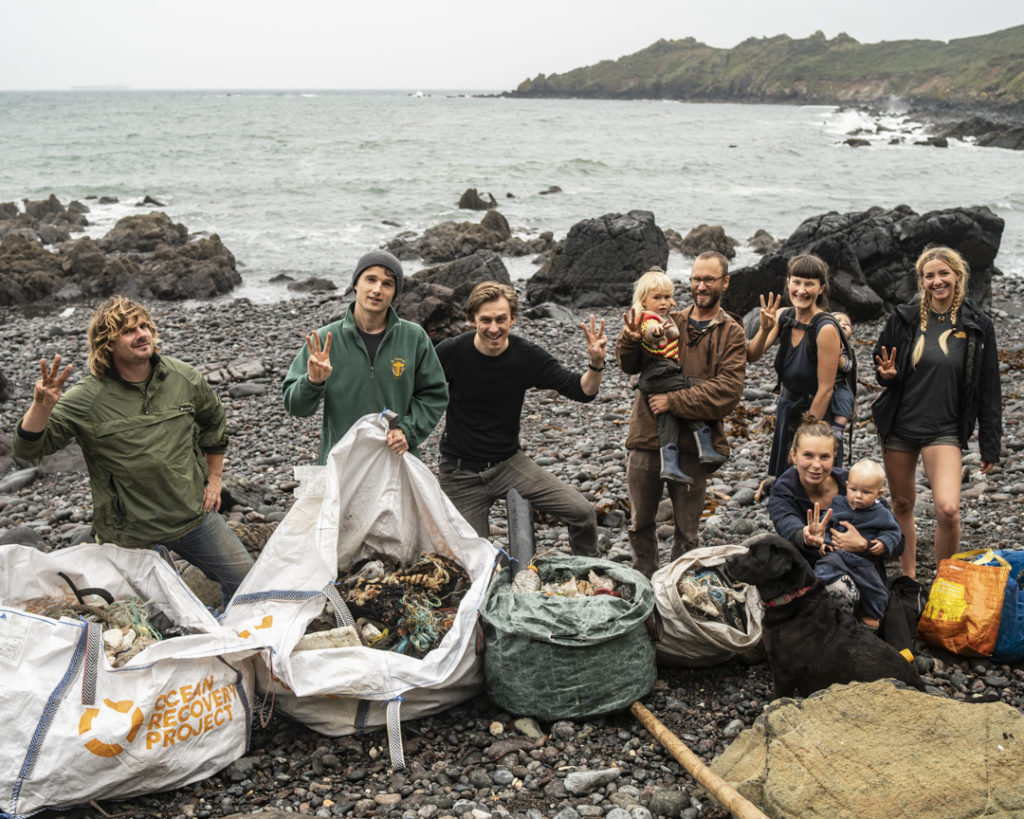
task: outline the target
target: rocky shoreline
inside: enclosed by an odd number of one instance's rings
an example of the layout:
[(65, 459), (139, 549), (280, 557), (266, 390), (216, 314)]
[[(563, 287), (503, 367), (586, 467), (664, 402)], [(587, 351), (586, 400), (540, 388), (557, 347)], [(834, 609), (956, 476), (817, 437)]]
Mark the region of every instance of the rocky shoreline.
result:
[[(520, 816), (709, 817), (726, 815), (629, 713), (542, 725), (503, 713), (483, 695), (440, 715), (404, 725), (407, 772), (390, 773), (384, 733), (330, 739), (276, 714), (265, 727), (256, 722), (250, 752), (215, 776), (185, 788), (100, 806), (108, 815), (142, 817), (223, 817), (263, 810), (324, 816), (456, 817)], [(231, 518), (251, 524), (281, 520), (292, 503), (293, 467), (315, 460), (319, 421), (288, 417), (280, 403), (280, 382), (305, 333), (341, 310), (341, 299), (321, 293), (270, 306), (240, 300), (193, 305), (151, 302), (166, 352), (200, 366), (211, 378), (226, 407), (232, 444), (226, 466)], [(9, 377), (8, 396), (0, 402), (0, 530), (6, 539), (54, 549), (80, 539), (92, 514), (87, 479), (72, 455), (32, 472), (18, 471), (6, 454), (7, 437), (29, 402), (39, 357), (59, 353), (81, 373), (85, 365), (85, 329), (91, 305), (63, 303), (51, 312), (0, 307), (0, 369)], [(611, 364), (596, 402), (582, 406), (542, 392), (528, 395), (523, 417), (523, 444), (538, 461), (582, 490), (599, 510), (600, 548), (608, 559), (629, 562), (624, 440), (633, 394), (628, 378)], [(1004, 450), (1002, 462), (986, 477), (977, 473), (978, 454), (966, 456), (963, 513), (964, 547), (1017, 548), (1021, 526), (1019, 499), (1024, 493), (1024, 374), (1024, 281), (1000, 277), (992, 282), (993, 311), (1003, 364)], [(645, 705), (706, 762), (717, 756), (744, 727), (749, 727), (771, 699), (769, 668), (736, 661), (700, 671), (663, 667)], [(734, 453), (710, 483), (701, 544), (737, 542), (770, 526), (764, 500), (754, 499), (768, 457), (774, 378), (769, 356), (749, 368), (743, 405), (727, 422)], [(1024, 668), (922, 650), (917, 661), (931, 692), (960, 699), (998, 700), (1024, 710)], [(583, 367), (585, 344), (577, 326), (523, 313), (518, 332), (548, 348), (570, 367)], [(932, 578), (930, 494), (919, 477), (920, 579)], [(863, 372), (856, 455), (877, 455), (867, 409), (876, 389)], [(537, 549), (568, 548), (564, 528), (542, 520), (537, 526)], [(856, 346), (866, 362), (882, 320), (855, 325)], [(621, 309), (599, 308), (613, 340), (621, 326)], [(88, 808), (43, 814), (48, 819), (104, 815)], [(420, 448), (424, 462), (435, 466), (437, 432)], [(491, 539), (505, 546), (503, 515), (496, 509)], [(663, 514), (659, 535), (665, 561), (672, 530)]]

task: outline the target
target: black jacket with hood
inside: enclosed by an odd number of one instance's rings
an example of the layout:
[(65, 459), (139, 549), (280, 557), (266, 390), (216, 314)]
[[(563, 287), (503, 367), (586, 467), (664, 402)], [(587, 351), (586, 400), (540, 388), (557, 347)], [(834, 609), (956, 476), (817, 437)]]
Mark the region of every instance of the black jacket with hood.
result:
[[(967, 335), (967, 353), (965, 357), (965, 389), (961, 397), (958, 431), (960, 446), (965, 450), (977, 424), (980, 454), (983, 461), (995, 463), (999, 461), (1002, 434), (1001, 389), (994, 327), (992, 319), (966, 298), (961, 306), (958, 325)], [(872, 405), (875, 425), (883, 442), (890, 434), (902, 395), (905, 374), (911, 371), (910, 357), (919, 321), (919, 299), (898, 306), (889, 317), (874, 348), (874, 356), (880, 356), (882, 347), (896, 350), (896, 377), (887, 381), (876, 379), (885, 389)]]

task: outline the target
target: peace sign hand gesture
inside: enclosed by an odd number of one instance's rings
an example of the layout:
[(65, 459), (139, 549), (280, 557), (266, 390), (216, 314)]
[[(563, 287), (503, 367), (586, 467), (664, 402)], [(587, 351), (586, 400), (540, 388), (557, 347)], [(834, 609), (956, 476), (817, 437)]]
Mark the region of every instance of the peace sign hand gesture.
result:
[(805, 547), (820, 549), (824, 546), (824, 536), (826, 528), (832, 517), (832, 508), (828, 509), (822, 516), (819, 503), (815, 501), (813, 509), (807, 511), (807, 524), (803, 529)]
[(760, 330), (767, 334), (776, 326), (776, 314), (781, 304), (782, 298), (781, 294), (769, 293), (766, 298), (765, 294), (760, 294), (760, 309), (759, 314)]
[(880, 379), (885, 380), (890, 380), (897, 375), (897, 369), (895, 363), (896, 347), (892, 347), (888, 352), (884, 345), (881, 349), (881, 356), (875, 356), (875, 360), (877, 365), (877, 372)]
[(55, 405), (61, 396), (64, 384), (72, 371), (72, 365), (68, 364), (61, 372), (60, 367), (61, 357), (57, 353), (53, 359), (52, 365), (48, 368), (46, 359), (40, 359), (41, 378), (35, 382), (33, 393), (33, 402), (48, 413)]
[(604, 329), (605, 323), (602, 318), (598, 327), (596, 324), (595, 317), (592, 313), (589, 318), (589, 329), (585, 322), (581, 322), (580, 326), (585, 334), (590, 365), (597, 370), (603, 367), (607, 348), (607, 339)]
[(332, 341), (332, 333), (328, 332), (325, 342), (322, 347), (318, 333), (314, 332), (306, 336), (306, 344), (309, 355), (307, 362), (307, 370), (309, 381), (316, 386), (322, 385), (331, 374), (333, 369), (330, 360), (329, 353)]
[(624, 325), (623, 337), (632, 342), (639, 342), (641, 338), (640, 326), (641, 322), (641, 317), (635, 308), (631, 308), (628, 314), (624, 313), (622, 317)]

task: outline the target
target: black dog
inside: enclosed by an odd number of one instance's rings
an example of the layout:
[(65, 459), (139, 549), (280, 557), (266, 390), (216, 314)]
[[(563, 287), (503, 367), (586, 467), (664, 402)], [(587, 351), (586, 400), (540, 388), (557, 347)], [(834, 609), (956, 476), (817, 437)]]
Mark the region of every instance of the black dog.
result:
[(731, 578), (755, 585), (766, 607), (763, 622), (763, 641), (773, 672), (776, 697), (796, 695), (807, 696), (832, 684), (894, 678), (923, 691), (923, 684), (912, 663), (845, 612), (838, 611), (806, 560), (790, 542), (776, 535), (766, 535), (749, 545), (749, 553), (728, 558), (727, 565)]

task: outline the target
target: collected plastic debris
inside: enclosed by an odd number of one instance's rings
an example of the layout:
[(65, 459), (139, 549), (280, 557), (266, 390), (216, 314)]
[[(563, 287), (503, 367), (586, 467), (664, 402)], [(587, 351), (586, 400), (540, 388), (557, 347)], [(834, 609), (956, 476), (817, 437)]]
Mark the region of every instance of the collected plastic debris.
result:
[(134, 597), (127, 597), (110, 603), (102, 602), (95, 604), (61, 601), (42, 612), (46, 616), (56, 620), (65, 617), (99, 623), (103, 626), (102, 636), (105, 657), (112, 667), (120, 668), (144, 649), (163, 639), (161, 633), (151, 624), (145, 603)]
[(538, 571), (535, 565), (531, 563), (530, 565), (516, 573), (512, 581), (511, 588), (514, 593), (527, 593), (539, 591), (541, 584)]
[(555, 596), (573, 598), (606, 594), (631, 600), (634, 593), (633, 586), (626, 584), (619, 584), (610, 577), (590, 569), (585, 578), (573, 575), (563, 570), (555, 572), (550, 581), (542, 583), (538, 570), (534, 564), (530, 565), (516, 573), (511, 584), (512, 591), (517, 594), (538, 593), (551, 597)]
[(310, 623), (295, 650), (360, 645), (392, 651), (420, 658), (438, 646), (452, 625), (461, 600), (470, 586), (469, 575), (456, 561), (436, 553), (427, 553), (409, 567), (397, 567), (391, 558), (379, 557), (354, 565), (352, 571), (336, 580), (339, 592), (355, 619), (355, 626), (338, 627), (330, 603), (325, 608), (325, 612)]
[(741, 630), (746, 629), (745, 592), (734, 588), (716, 569), (703, 569), (695, 572), (684, 574), (678, 581), (678, 593), (684, 605), (691, 615), (702, 620), (717, 621)]
[(355, 627), (351, 626), (345, 626), (327, 630), (304, 634), (294, 648), (295, 651), (359, 646), (363, 644)]

